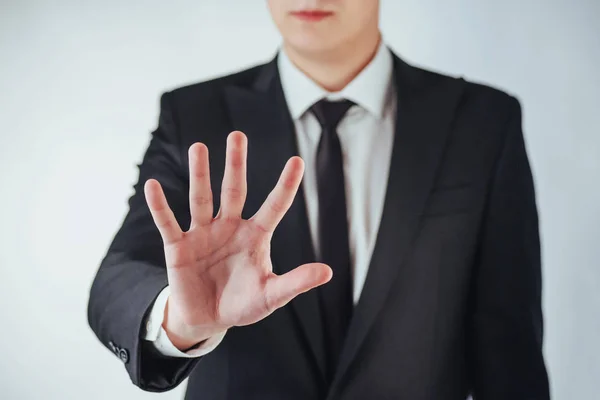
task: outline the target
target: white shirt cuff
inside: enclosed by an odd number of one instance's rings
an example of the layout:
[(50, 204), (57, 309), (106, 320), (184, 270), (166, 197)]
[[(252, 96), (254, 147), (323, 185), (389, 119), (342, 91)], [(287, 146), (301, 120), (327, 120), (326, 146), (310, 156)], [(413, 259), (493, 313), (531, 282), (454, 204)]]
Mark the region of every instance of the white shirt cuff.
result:
[(152, 342), (156, 349), (163, 355), (172, 357), (187, 358), (193, 358), (200, 357), (209, 353), (215, 349), (224, 338), (226, 331), (213, 336), (204, 341), (197, 347), (187, 352), (183, 352), (173, 345), (162, 325), (164, 320), (164, 313), (166, 305), (170, 292), (169, 286), (167, 286), (158, 295), (147, 318), (144, 339)]

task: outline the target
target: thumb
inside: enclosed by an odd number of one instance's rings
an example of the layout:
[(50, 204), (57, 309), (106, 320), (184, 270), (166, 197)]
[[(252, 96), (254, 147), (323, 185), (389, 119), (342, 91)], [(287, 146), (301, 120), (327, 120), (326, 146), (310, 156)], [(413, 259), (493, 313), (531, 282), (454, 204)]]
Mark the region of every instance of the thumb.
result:
[(298, 295), (323, 284), (328, 282), (332, 276), (332, 270), (328, 265), (320, 263), (308, 263), (300, 266), (280, 276), (274, 275), (267, 281), (265, 289), (266, 303), (270, 313), (285, 305)]

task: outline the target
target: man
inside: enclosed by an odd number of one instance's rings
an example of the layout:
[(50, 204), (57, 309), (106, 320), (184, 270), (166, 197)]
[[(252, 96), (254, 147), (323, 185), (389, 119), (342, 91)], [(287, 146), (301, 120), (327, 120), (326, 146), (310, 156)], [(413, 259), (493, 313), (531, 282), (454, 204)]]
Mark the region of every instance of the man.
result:
[(463, 399), (549, 399), (548, 380), (542, 353), (542, 331), (540, 255), (534, 186), (523, 139), (519, 101), (498, 90), (416, 68), (401, 60), (383, 44), (378, 25), (378, 1), (350, 0), (327, 1), (269, 0), (270, 11), (283, 37), (283, 49), (271, 62), (236, 74), (175, 90), (162, 95), (160, 120), (142, 162), (129, 211), (98, 271), (89, 296), (89, 323), (100, 340), (123, 361), (133, 383), (148, 391), (168, 391), (189, 376), (187, 399)]

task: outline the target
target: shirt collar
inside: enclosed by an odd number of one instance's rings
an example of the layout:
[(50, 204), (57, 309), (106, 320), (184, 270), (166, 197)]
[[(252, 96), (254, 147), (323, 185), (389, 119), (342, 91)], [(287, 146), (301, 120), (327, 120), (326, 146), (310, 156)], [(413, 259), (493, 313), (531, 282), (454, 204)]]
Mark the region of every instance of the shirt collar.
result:
[(277, 60), (280, 77), (283, 90), (289, 110), (293, 119), (298, 119), (315, 103), (323, 98), (336, 99), (344, 98), (354, 102), (379, 118), (383, 116), (390, 89), (393, 72), (393, 59), (390, 51), (382, 40), (375, 56), (371, 61), (345, 88), (338, 92), (329, 92), (322, 88), (296, 67), (282, 49)]

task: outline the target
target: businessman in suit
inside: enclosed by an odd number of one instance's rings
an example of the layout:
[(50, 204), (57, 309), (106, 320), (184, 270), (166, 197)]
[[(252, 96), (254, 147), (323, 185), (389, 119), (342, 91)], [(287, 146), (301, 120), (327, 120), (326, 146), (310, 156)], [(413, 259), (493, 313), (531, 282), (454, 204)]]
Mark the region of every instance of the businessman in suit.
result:
[(284, 41), (281, 50), (271, 62), (228, 76), (172, 90), (162, 95), (159, 121), (141, 163), (130, 208), (103, 261), (92, 285), (89, 302), (89, 323), (101, 342), (121, 359), (133, 383), (146, 391), (168, 391), (189, 377), (186, 399), (348, 399), (465, 399), (470, 394), (482, 400), (549, 399), (548, 380), (542, 350), (541, 275), (538, 223), (534, 186), (523, 137), (519, 101), (501, 91), (409, 65), (385, 46), (378, 27), (379, 1), (349, 0), (268, 0), (270, 11)]

